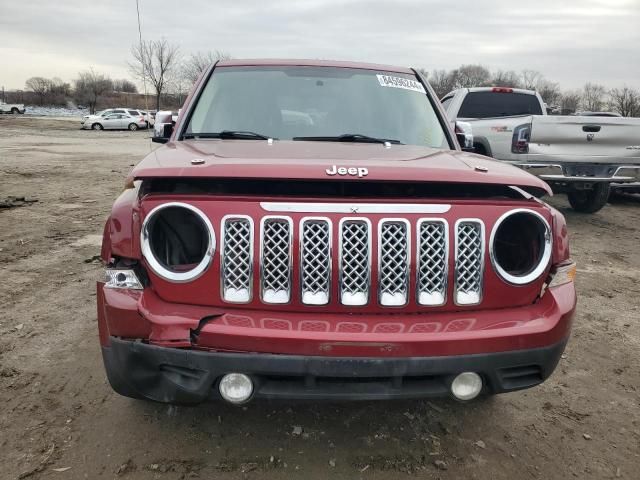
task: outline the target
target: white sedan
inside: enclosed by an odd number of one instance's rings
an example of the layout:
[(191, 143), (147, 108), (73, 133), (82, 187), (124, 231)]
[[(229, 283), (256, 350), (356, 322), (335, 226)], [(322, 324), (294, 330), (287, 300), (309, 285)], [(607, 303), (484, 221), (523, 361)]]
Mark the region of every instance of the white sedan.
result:
[(143, 115), (132, 115), (128, 113), (111, 113), (104, 116), (91, 116), (86, 118), (82, 126), (83, 129), (103, 130), (104, 129), (127, 129), (133, 131), (147, 128), (147, 124)]

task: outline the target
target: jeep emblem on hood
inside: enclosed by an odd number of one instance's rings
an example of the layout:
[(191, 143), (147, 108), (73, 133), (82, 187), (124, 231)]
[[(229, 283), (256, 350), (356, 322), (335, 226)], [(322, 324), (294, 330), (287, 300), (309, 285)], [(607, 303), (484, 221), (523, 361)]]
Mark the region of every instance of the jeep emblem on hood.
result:
[(333, 176), (337, 174), (343, 176), (347, 175), (354, 176), (361, 178), (368, 175), (368, 169), (364, 167), (357, 167), (359, 168), (353, 167), (338, 167), (334, 164), (332, 167), (325, 170), (327, 175)]

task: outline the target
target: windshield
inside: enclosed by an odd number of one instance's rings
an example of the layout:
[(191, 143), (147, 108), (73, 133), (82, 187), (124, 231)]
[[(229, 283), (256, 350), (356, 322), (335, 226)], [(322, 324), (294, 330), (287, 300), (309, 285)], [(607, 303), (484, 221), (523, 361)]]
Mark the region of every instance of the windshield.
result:
[(528, 115), (541, 115), (542, 113), (540, 102), (535, 95), (520, 93), (494, 92), (489, 91), (483, 91), (479, 92), (469, 92), (465, 98), (458, 114), (458, 118), (485, 118)]
[(281, 140), (311, 140), (315, 137), (324, 137), (324, 141), (341, 136), (341, 141), (363, 141), (367, 137), (393, 140), (399, 143), (449, 149), (444, 131), (422, 85), (414, 75), (358, 69), (330, 67), (218, 67), (202, 92), (185, 133), (186, 135), (211, 134), (222, 132), (249, 132)]

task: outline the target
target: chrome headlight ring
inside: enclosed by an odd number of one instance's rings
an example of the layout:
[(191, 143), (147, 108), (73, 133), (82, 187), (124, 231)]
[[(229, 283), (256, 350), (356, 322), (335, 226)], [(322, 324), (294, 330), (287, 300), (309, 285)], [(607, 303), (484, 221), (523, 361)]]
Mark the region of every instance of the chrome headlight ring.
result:
[[(211, 263), (215, 252), (216, 244), (216, 239), (213, 227), (208, 217), (200, 210), (192, 205), (181, 202), (169, 202), (154, 207), (146, 216), (142, 226), (140, 237), (142, 254), (153, 272), (165, 280), (176, 283), (183, 283), (192, 281), (198, 278), (207, 270)], [(206, 229), (208, 243), (203, 257), (199, 263), (193, 269), (183, 272), (176, 272), (169, 269), (159, 262), (155, 256), (152, 249), (150, 239), (150, 227), (155, 215), (163, 210), (171, 207), (175, 207), (187, 209), (196, 215), (203, 223)]]
[[(551, 258), (553, 241), (551, 228), (549, 222), (539, 213), (530, 209), (521, 208), (511, 210), (505, 213), (497, 220), (492, 229), (490, 237), (489, 248), (490, 259), (494, 270), (502, 279), (508, 283), (519, 286), (529, 284), (538, 279), (544, 272), (549, 264)], [(540, 221), (544, 229), (543, 236), (543, 251), (537, 265), (531, 271), (526, 274), (521, 276), (510, 274), (498, 263), (495, 251), (495, 237), (499, 228), (504, 221), (513, 215), (525, 213), (532, 216)]]

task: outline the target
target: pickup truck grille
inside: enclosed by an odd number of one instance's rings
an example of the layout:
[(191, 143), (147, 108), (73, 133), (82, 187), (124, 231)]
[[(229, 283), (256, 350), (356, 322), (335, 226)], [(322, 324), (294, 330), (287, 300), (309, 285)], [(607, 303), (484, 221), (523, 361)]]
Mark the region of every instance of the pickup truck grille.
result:
[[(259, 231), (254, 233), (254, 220), (239, 215), (225, 217), (222, 222), (221, 269), (222, 300), (232, 303), (249, 303), (253, 297), (254, 237), (260, 240), (255, 252), (259, 255), (259, 299), (266, 304), (285, 304), (295, 300), (309, 306), (336, 303), (348, 306), (362, 306), (374, 303), (382, 307), (402, 307), (413, 301), (422, 306), (440, 306), (447, 302), (450, 241), (448, 224), (444, 219), (423, 218), (414, 223), (404, 219), (381, 219), (374, 228), (368, 218), (344, 218), (335, 225), (328, 217), (306, 217), (297, 226), (288, 216), (266, 216), (259, 223)], [(482, 296), (484, 254), (484, 226), (479, 219), (464, 219), (457, 222), (452, 232), (455, 237), (455, 246), (451, 249), (455, 264), (453, 298), (457, 305), (471, 305), (480, 303)], [(333, 272), (333, 248), (337, 248), (335, 267), (339, 272)], [(372, 245), (378, 246), (374, 255)], [(378, 265), (372, 269), (374, 259)], [(415, 287), (415, 296), (410, 295)]]

